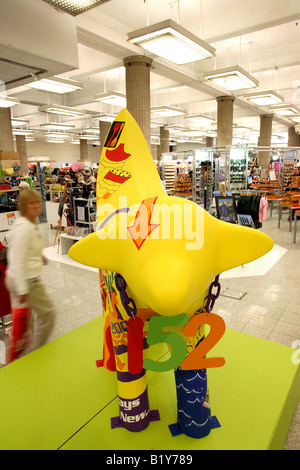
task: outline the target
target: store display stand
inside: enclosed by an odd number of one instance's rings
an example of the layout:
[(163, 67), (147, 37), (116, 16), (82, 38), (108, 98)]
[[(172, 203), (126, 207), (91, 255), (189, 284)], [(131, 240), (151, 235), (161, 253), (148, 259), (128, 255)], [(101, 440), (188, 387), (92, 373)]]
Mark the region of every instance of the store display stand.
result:
[[(151, 422), (143, 432), (133, 433), (122, 428), (110, 429), (111, 417), (118, 415), (119, 407), (116, 374), (104, 368), (97, 368), (96, 361), (102, 358), (102, 315), (0, 370), (0, 385), (2, 401), (7, 404), (1, 411), (0, 449), (72, 449), (135, 450), (143, 449), (157, 451), (161, 449), (180, 451), (214, 449), (282, 449), (300, 396), (300, 376), (299, 353), (297, 362), (294, 349), (235, 331), (227, 329), (223, 338), (209, 354), (224, 356), (226, 363), (222, 368), (208, 369), (208, 381), (212, 414), (216, 416), (221, 426), (213, 430), (205, 438), (195, 439), (182, 435), (172, 437), (168, 426), (177, 422), (176, 412), (177, 408), (175, 383), (173, 371), (161, 373), (147, 371), (150, 404), (153, 409), (159, 409), (161, 421)], [(149, 356), (156, 360), (166, 360), (167, 349), (164, 344), (150, 347)]]

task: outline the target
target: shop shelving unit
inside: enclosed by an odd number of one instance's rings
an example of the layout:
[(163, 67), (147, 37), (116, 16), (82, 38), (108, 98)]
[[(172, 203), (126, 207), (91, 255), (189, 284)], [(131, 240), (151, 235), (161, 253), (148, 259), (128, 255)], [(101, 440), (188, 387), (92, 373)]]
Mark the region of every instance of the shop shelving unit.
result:
[(96, 198), (91, 198), (87, 199), (83, 198), (73, 198), (74, 218), (74, 226), (79, 226), (83, 225), (83, 226), (87, 225), (89, 227), (89, 231), (92, 232), (97, 224), (96, 217), (96, 211), (93, 206), (96, 205)]

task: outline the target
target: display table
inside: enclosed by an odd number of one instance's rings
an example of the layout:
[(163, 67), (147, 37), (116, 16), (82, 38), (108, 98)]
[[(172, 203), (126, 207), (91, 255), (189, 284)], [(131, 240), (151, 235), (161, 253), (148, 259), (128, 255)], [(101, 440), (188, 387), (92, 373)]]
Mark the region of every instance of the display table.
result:
[(72, 245), (83, 238), (84, 237), (76, 237), (71, 235), (65, 234), (61, 234), (60, 237), (60, 254), (62, 255), (67, 254)]
[[(96, 360), (102, 359), (102, 316), (89, 322), (0, 370), (1, 401), (6, 404), (1, 408), (0, 449), (74, 449), (137, 450), (142, 449), (167, 450), (242, 449), (279, 449), (283, 448), (293, 415), (300, 396), (300, 366), (292, 360), (294, 349), (228, 329), (221, 340), (208, 355), (225, 356), (226, 364), (221, 368), (208, 370), (208, 381), (212, 414), (219, 420), (221, 427), (212, 430), (208, 436), (202, 439), (195, 439), (182, 435), (173, 438), (167, 426), (176, 422), (176, 391), (173, 371), (163, 373), (147, 372), (150, 407), (159, 410), (161, 420), (151, 422), (147, 429), (139, 433), (132, 433), (121, 428), (111, 429), (109, 420), (119, 414), (116, 373), (96, 366)], [(156, 359), (168, 354), (166, 346), (162, 344), (150, 347), (150, 357)]]
[(268, 202), (269, 207), (270, 205), (270, 217), (272, 217), (272, 214), (274, 206), (274, 202), (282, 201), (284, 199), (281, 197), (279, 198), (267, 198)]
[(294, 224), (294, 237), (293, 242), (296, 243), (297, 229), (297, 219), (300, 218), (300, 210), (296, 210), (294, 216), (295, 219)]
[(279, 203), (278, 222), (278, 228), (280, 228), (280, 223), (282, 216), (282, 210), (283, 208), (287, 208), (289, 211), (289, 230), (291, 233), (292, 229), (292, 214), (293, 210), (299, 210), (300, 208), (300, 206), (298, 205), (288, 205)]

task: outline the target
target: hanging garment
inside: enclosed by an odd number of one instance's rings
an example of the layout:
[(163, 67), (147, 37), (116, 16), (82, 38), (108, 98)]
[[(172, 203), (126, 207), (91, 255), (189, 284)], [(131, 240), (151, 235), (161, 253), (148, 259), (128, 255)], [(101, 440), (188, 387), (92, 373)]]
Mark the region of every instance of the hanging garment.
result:
[(267, 219), (267, 215), (268, 201), (266, 197), (261, 197), (259, 211), (259, 222), (263, 222)]
[(261, 197), (252, 195), (246, 196), (240, 196), (238, 200), (237, 207), (237, 212), (238, 214), (247, 215), (251, 215), (255, 228), (261, 228), (261, 223), (259, 220), (259, 213), (260, 201)]

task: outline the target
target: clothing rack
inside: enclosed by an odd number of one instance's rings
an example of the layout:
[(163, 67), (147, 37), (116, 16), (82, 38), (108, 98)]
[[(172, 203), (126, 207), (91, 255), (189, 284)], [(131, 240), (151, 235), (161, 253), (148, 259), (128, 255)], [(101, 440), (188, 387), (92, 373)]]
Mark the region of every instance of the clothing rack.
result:
[(245, 190), (240, 193), (240, 196), (266, 196), (267, 192), (262, 190)]

